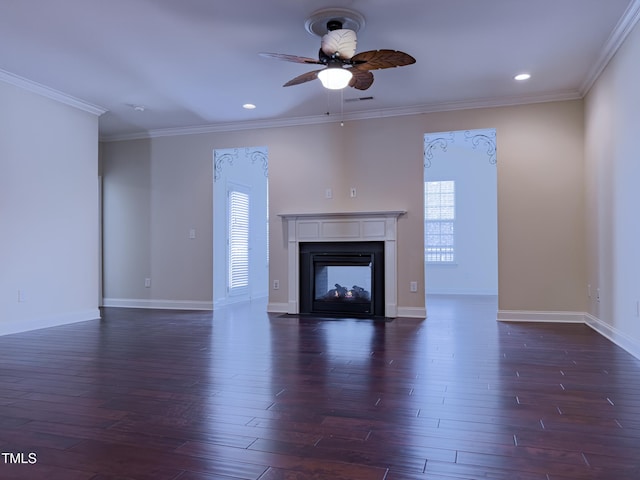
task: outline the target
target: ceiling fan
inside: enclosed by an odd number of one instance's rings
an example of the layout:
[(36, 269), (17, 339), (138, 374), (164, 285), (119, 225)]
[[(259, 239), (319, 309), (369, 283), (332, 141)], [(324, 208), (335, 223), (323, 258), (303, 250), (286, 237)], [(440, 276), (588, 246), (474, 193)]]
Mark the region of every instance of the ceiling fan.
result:
[[(325, 68), (305, 73), (292, 79), (282, 86), (286, 87), (320, 79), (326, 89), (341, 89), (348, 86), (361, 90), (366, 90), (371, 86), (374, 80), (371, 70), (383, 69), (413, 64), (416, 60), (409, 54), (399, 51), (387, 49), (367, 51), (355, 54), (357, 39), (355, 30), (350, 28), (342, 28), (345, 23), (353, 24), (352, 19), (332, 18), (326, 21), (326, 33), (322, 36), (318, 59), (285, 54), (260, 52), (260, 56), (298, 63), (324, 65)], [(318, 33), (317, 28), (312, 28), (311, 33)], [(361, 24), (355, 24), (357, 28)]]

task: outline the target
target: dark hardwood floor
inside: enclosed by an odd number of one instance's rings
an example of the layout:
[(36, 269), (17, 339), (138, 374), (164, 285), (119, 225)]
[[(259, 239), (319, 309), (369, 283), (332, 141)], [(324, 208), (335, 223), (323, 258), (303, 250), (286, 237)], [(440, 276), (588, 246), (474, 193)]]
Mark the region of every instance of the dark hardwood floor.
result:
[(584, 325), (510, 324), (496, 322), (496, 298), (464, 297), (456, 301), (445, 297), (428, 298), (428, 320), (398, 319), (391, 321), (298, 318), (264, 313), (265, 303), (236, 306), (222, 312), (187, 312), (106, 308), (101, 320), (0, 337), (0, 479), (124, 480), (129, 479), (170, 480), (254, 479), (265, 480), (329, 479), (334, 480), (502, 479), (507, 480), (640, 479), (640, 362)]

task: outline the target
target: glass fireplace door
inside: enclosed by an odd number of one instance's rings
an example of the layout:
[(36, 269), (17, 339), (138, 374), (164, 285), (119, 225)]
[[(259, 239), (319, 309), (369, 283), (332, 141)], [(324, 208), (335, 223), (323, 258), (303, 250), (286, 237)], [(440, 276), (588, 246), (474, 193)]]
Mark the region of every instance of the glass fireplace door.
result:
[(299, 271), (299, 312), (303, 314), (322, 314), (349, 317), (384, 317), (384, 290), (385, 286), (384, 267), (384, 241), (344, 242), (300, 242)]
[(312, 276), (313, 280), (313, 310), (320, 312), (345, 312), (363, 314), (371, 314), (373, 310), (372, 286), (373, 276), (373, 265), (374, 259), (372, 254), (327, 255), (319, 254), (313, 256), (312, 262), (313, 270)]

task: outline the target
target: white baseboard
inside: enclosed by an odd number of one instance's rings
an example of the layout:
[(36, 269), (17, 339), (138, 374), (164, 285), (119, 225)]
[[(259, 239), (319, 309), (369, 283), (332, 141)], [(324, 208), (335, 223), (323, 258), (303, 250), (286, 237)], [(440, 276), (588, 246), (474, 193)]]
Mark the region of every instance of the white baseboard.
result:
[(103, 306), (108, 307), (140, 308), (153, 309), (193, 310), (213, 310), (213, 302), (204, 301), (163, 300), (140, 299), (103, 298)]
[(640, 343), (636, 340), (624, 333), (620, 331), (598, 318), (586, 312), (556, 312), (534, 311), (518, 311), (500, 310), (498, 313), (498, 321), (511, 322), (537, 322), (560, 323), (580, 323), (585, 324), (636, 358), (640, 360)]
[(0, 322), (0, 336), (5, 335), (52, 327), (81, 322), (91, 320), (95, 320), (101, 318), (100, 310), (97, 308), (80, 311), (41, 317), (20, 321), (16, 321)]
[(619, 331), (610, 325), (590, 314), (585, 313), (585, 323), (597, 332), (638, 359), (640, 359), (640, 343), (631, 337), (624, 333)]
[(426, 308), (424, 307), (398, 307), (397, 312), (397, 317), (417, 318), (421, 318), (423, 319), (427, 317)]
[(289, 309), (289, 304), (284, 302), (280, 303), (276, 302), (270, 302), (267, 306), (267, 312), (270, 313), (288, 313)]
[(585, 312), (557, 311), (527, 311), (505, 310), (498, 310), (497, 317), (497, 321), (514, 322), (539, 322), (562, 323), (585, 323)]

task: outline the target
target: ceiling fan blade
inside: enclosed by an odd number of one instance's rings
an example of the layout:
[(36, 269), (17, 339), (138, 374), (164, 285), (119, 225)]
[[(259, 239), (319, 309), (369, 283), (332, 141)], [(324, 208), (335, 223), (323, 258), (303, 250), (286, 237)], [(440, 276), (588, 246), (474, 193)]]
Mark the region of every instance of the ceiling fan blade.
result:
[(259, 55), (267, 58), (271, 58), (280, 60), (297, 63), (312, 64), (323, 64), (318, 59), (314, 59), (309, 57), (302, 57), (293, 55), (273, 53), (264, 52), (260, 52)]
[(283, 85), (285, 87), (289, 86), (296, 85), (317, 79), (317, 75), (322, 70), (317, 70), (308, 72), (292, 79)]
[(417, 61), (411, 55), (398, 51), (384, 49), (386, 50), (376, 50), (368, 51), (357, 54), (352, 57), (351, 61), (355, 68), (359, 70), (370, 70), (390, 68), (409, 65), (414, 63)]
[(372, 84), (374, 80), (373, 74), (367, 70), (362, 70), (354, 68), (348, 69), (353, 75), (349, 83), (349, 86), (360, 90), (365, 90), (369, 88)]

